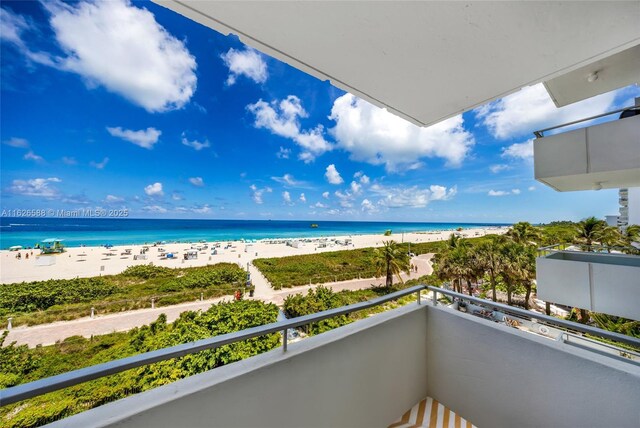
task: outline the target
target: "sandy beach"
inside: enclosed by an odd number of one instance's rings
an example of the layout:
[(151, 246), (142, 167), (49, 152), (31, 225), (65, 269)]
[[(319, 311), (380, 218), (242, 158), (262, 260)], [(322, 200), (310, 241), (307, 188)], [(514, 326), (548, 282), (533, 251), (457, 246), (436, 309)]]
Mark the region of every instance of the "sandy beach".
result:
[[(38, 256), (39, 250), (20, 250), (22, 259), (15, 258), (17, 253), (6, 250), (0, 251), (0, 284), (19, 282), (118, 274), (129, 266), (153, 263), (158, 266), (175, 267), (193, 267), (222, 262), (233, 262), (245, 266), (257, 258), (281, 257), (304, 254), (381, 246), (384, 241), (391, 240), (415, 243), (439, 241), (447, 238), (453, 231), (399, 233), (389, 236), (377, 235), (355, 235), (326, 238), (314, 238), (261, 240), (253, 243), (246, 243), (241, 241), (194, 243), (169, 243), (157, 246), (147, 245), (146, 259), (139, 256), (145, 245), (119, 245), (108, 249), (103, 247), (69, 247), (63, 254), (42, 256)], [(507, 227), (468, 228), (458, 233), (465, 237), (476, 237), (488, 234), (501, 234), (507, 231)], [(183, 255), (193, 247), (197, 253), (197, 259), (185, 260)], [(297, 242), (298, 247), (287, 245), (286, 241)], [(165, 258), (166, 253), (172, 253), (174, 258)], [(216, 254), (212, 254), (214, 247)], [(25, 257), (28, 252), (29, 258)]]

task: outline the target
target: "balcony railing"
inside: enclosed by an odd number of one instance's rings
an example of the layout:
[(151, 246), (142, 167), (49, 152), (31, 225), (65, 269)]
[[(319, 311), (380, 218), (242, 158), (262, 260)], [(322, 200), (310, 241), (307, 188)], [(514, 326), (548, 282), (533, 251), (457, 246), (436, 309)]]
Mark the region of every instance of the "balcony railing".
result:
[[(500, 303), (474, 297), (436, 287), (428, 286), (428, 290), (432, 291), (432, 304), (437, 305), (440, 294), (454, 299), (457, 303), (457, 309), (496, 322), (504, 324), (542, 336), (591, 349), (613, 355), (622, 355), (640, 366), (640, 339), (622, 335), (597, 328), (553, 317)], [(596, 342), (583, 335), (596, 337), (632, 346), (636, 351), (629, 350), (621, 351), (620, 348), (614, 347), (601, 342)], [(464, 306), (460, 307), (461, 302)]]
[[(603, 123), (593, 124), (588, 122), (624, 111), (640, 112), (640, 107), (630, 107), (566, 123), (534, 132), (536, 138), (533, 143), (535, 179), (559, 191), (614, 189), (640, 186), (640, 156), (638, 150), (638, 137), (640, 130), (640, 115), (625, 116), (619, 120), (602, 121)], [(552, 130), (557, 132), (548, 135), (544, 134)]]
[(612, 246), (597, 244), (593, 244), (589, 245), (585, 244), (563, 243), (559, 243), (548, 246), (537, 248), (537, 256), (540, 257), (548, 256), (550, 254), (563, 251), (599, 253), (600, 254), (618, 253), (632, 255), (640, 255), (640, 249), (630, 246)]
[(470, 302), (505, 313), (515, 314), (523, 318), (534, 318), (539, 321), (567, 332), (575, 332), (589, 335), (640, 348), (640, 340), (635, 338), (567, 321), (489, 301), (448, 291), (437, 287), (419, 285), (389, 294), (372, 300), (283, 321), (273, 323), (236, 332), (149, 352), (134, 356), (81, 369), (5, 389), (0, 391), (0, 407), (75, 385), (121, 372), (134, 368), (187, 355), (256, 337), (283, 331), (283, 351), (287, 352), (287, 334), (288, 330), (330, 318), (377, 306), (396, 299), (413, 294), (417, 295), (417, 303), (421, 304), (421, 293), (426, 290), (431, 290), (434, 305), (438, 305), (438, 296), (442, 295)]
[(89, 381), (118, 373), (134, 368), (191, 354), (210, 349), (277, 332), (283, 332), (283, 351), (287, 352), (287, 342), (288, 330), (304, 326), (308, 324), (374, 307), (411, 294), (417, 294), (417, 302), (421, 303), (420, 293), (424, 290), (426, 286), (415, 286), (371, 300), (292, 319), (277, 322), (197, 341), (174, 346), (76, 370), (66, 373), (0, 390), (0, 407)]
[(633, 247), (606, 246), (595, 244), (590, 245), (582, 244), (576, 245), (559, 244), (539, 249), (536, 263), (537, 295), (542, 300), (635, 320), (640, 320), (640, 306), (638, 277), (640, 276), (640, 250)]
[(565, 123), (533, 132), (536, 138), (544, 138), (544, 133), (550, 131), (562, 128), (589, 121), (619, 113), (624, 111), (631, 110), (638, 108), (638, 106), (631, 106), (611, 111), (593, 116), (588, 117)]

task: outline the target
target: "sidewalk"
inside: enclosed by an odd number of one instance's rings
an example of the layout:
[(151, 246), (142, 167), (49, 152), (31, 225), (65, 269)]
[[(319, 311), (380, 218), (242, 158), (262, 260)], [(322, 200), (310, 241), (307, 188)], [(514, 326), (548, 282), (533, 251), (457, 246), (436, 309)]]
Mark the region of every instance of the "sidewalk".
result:
[[(162, 312), (167, 316), (167, 322), (174, 322), (182, 312), (189, 311), (206, 310), (213, 304), (226, 300), (232, 300), (232, 295), (220, 298), (149, 309), (144, 309), (97, 316), (93, 319), (88, 317), (69, 321), (63, 321), (29, 327), (21, 326), (12, 329), (5, 340), (4, 344), (8, 345), (15, 341), (19, 345), (25, 344), (34, 348), (37, 344), (50, 345), (69, 337), (74, 336), (88, 337), (116, 332), (126, 331), (154, 322)], [(249, 266), (251, 277), (255, 288), (254, 299), (282, 305), (287, 296), (298, 293), (305, 293), (310, 289), (318, 285), (302, 286), (280, 290), (274, 290), (268, 281), (254, 265)], [(324, 285), (331, 288), (335, 291), (364, 289), (374, 285), (384, 285), (385, 278), (369, 278), (325, 283)], [(418, 272), (402, 275), (403, 280), (414, 279), (432, 272), (430, 261), (432, 254), (425, 254), (412, 259), (412, 263), (418, 267)]]

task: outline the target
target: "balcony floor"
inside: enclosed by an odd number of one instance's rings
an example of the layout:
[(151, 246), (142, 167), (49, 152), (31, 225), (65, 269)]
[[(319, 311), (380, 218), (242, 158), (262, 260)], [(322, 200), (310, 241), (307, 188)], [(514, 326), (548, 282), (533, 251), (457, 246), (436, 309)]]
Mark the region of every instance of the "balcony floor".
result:
[(404, 414), (400, 420), (390, 425), (389, 428), (427, 427), (430, 428), (476, 428), (475, 426), (449, 409), (431, 397), (427, 397)]

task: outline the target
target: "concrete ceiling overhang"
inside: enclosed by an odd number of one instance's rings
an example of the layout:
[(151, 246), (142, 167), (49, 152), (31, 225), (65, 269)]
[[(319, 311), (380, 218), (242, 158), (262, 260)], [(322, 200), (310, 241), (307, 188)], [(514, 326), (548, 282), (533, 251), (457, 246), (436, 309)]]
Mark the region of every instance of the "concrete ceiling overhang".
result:
[(160, 4), (224, 34), (234, 33), (246, 44), (392, 112), (418, 125), (426, 126), (456, 115), (529, 85), (553, 79), (640, 44), (640, 1), (491, 2), (438, 2), (362, 1), (340, 2), (306, 1), (200, 1), (153, 0)]

